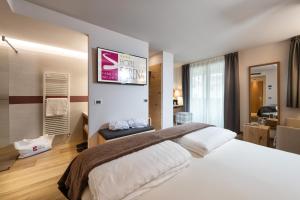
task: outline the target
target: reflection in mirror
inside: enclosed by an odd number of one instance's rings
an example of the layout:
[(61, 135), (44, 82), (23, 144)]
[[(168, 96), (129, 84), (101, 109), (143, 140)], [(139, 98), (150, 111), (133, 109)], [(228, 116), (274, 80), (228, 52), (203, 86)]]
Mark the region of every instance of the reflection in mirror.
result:
[(265, 124), (268, 123), (273, 122), (272, 124), (276, 125), (279, 120), (279, 110), (278, 106), (279, 104), (278, 100), (279, 94), (279, 81), (278, 79), (279, 63), (272, 63), (268, 64), (256, 66), (252, 66), (249, 71), (250, 73), (249, 81), (250, 87), (250, 97), (249, 101), (250, 105), (249, 107), (250, 111), (250, 122), (256, 122)]

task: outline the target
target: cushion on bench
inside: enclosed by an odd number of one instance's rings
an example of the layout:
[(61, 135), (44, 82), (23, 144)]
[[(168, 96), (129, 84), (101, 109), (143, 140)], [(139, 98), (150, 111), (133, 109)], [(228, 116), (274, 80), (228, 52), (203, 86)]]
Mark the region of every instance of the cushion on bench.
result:
[(133, 128), (122, 130), (118, 130), (114, 131), (107, 129), (103, 129), (99, 130), (99, 134), (101, 134), (102, 135), (104, 139), (108, 140), (117, 138), (131, 135), (136, 134), (143, 132), (149, 131), (154, 129), (153, 127), (149, 126), (141, 128)]

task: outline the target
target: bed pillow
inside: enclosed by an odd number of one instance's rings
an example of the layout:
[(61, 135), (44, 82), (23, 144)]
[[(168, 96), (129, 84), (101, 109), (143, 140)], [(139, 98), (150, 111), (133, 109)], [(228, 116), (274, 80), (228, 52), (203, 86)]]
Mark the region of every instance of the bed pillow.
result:
[(223, 145), (229, 141), (235, 138), (237, 134), (236, 133), (226, 129), (215, 127), (207, 127), (209, 128), (202, 129), (186, 135), (182, 137), (175, 141), (177, 142), (185, 148), (201, 156), (205, 156), (206, 155), (215, 149)]
[(144, 119), (131, 119), (127, 121), (128, 124), (130, 128), (143, 128), (148, 126), (148, 121)]
[(171, 176), (173, 176), (189, 163), (191, 155), (188, 151), (179, 145), (171, 141), (166, 141), (161, 143), (160, 143), (130, 154), (111, 161), (94, 168), (89, 174), (89, 188), (93, 199), (111, 200), (118, 199), (122, 199), (126, 198), (127, 200), (142, 194), (144, 192), (150, 187), (150, 188), (162, 182), (161, 180), (165, 180)]
[(130, 128), (128, 122), (124, 120), (120, 120), (116, 121), (113, 121), (109, 123), (109, 130), (114, 130), (112, 131), (117, 130), (121, 130), (128, 129)]

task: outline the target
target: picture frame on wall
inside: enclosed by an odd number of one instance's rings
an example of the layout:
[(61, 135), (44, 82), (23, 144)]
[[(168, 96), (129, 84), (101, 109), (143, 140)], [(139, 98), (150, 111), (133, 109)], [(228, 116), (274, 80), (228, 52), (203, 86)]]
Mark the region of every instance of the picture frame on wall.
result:
[(98, 47), (97, 50), (97, 83), (110, 83), (121, 84), (142, 85), (147, 85), (147, 58), (132, 55), (106, 49)]

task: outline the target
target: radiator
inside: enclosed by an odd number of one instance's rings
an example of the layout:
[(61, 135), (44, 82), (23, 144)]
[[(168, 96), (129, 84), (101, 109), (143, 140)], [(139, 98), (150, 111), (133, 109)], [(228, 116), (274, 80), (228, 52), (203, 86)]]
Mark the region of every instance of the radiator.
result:
[[(46, 135), (57, 135), (66, 134), (70, 135), (70, 74), (66, 73), (45, 72), (43, 78), (43, 134)], [(50, 117), (46, 116), (46, 109), (47, 99), (49, 98), (67, 98), (68, 102), (68, 106), (67, 113), (66, 115), (58, 116), (52, 116)]]

